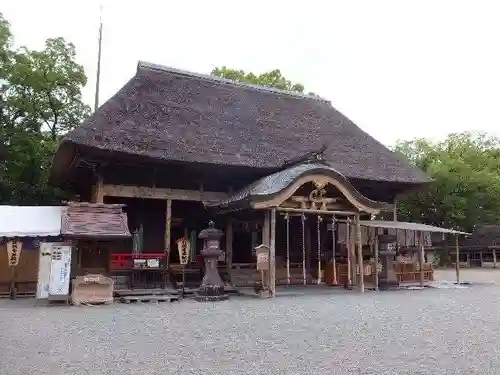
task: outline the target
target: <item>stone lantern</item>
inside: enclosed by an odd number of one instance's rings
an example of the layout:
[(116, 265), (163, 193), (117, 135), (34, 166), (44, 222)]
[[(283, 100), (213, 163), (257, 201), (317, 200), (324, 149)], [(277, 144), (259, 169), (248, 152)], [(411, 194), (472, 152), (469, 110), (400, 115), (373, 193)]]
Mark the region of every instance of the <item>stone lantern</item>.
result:
[(399, 284), (396, 273), (394, 267), (394, 258), (396, 254), (396, 236), (390, 235), (384, 234), (386, 235), (379, 235), (378, 239), (379, 245), (379, 254), (380, 260), (382, 267), (379, 277), (379, 288), (382, 289), (389, 289), (387, 288), (398, 286)]
[(220, 230), (215, 228), (215, 223), (212, 221), (209, 222), (209, 227), (201, 231), (198, 238), (205, 240), (201, 252), (205, 265), (205, 273), (201, 285), (195, 295), (195, 300), (200, 302), (211, 301), (219, 301), (228, 299), (228, 295), (224, 292), (224, 284), (218, 272), (217, 265), (218, 259), (222, 252), (220, 249), (220, 239), (224, 233)]

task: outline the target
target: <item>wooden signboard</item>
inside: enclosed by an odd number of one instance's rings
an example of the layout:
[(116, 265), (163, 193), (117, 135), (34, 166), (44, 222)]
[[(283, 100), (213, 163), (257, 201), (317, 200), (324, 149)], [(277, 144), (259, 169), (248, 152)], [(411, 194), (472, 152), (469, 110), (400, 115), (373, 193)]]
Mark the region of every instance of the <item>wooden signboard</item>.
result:
[(266, 245), (260, 245), (255, 248), (255, 249), (257, 261), (257, 270), (260, 271), (265, 271), (269, 270), (269, 247)]
[(19, 259), (21, 254), (22, 246), (22, 242), (15, 240), (13, 241), (9, 241), (7, 244), (8, 261), (9, 267), (14, 267), (18, 265), (19, 263)]
[(189, 260), (190, 249), (190, 245), (189, 241), (187, 237), (182, 237), (176, 241), (177, 246), (178, 250), (180, 264), (184, 265), (188, 264)]
[(69, 295), (70, 271), (71, 259), (71, 246), (52, 246), (51, 263), (48, 299), (54, 298), (55, 299), (66, 297)]
[(52, 250), (53, 246), (61, 245), (61, 243), (53, 243), (41, 242), (39, 248), (39, 264), (38, 271), (37, 290), (36, 299), (47, 299), (49, 294), (50, 273), (51, 267), (51, 260)]

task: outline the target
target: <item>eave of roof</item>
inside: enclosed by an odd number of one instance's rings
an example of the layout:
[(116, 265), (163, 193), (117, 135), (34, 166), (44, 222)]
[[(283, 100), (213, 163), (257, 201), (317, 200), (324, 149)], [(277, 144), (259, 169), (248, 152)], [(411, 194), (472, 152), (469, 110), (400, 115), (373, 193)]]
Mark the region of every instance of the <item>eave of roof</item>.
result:
[(61, 233), (61, 211), (62, 207), (56, 206), (20, 206), (0, 205), (0, 237), (5, 237), (9, 238), (18, 237), (48, 237), (59, 236)]
[(470, 235), (470, 233), (444, 228), (429, 225), (425, 224), (408, 222), (393, 221), (375, 220), (364, 220), (360, 222), (361, 226), (376, 228), (383, 228), (392, 229), (407, 230), (419, 232), (433, 232), (453, 234), (464, 235)]

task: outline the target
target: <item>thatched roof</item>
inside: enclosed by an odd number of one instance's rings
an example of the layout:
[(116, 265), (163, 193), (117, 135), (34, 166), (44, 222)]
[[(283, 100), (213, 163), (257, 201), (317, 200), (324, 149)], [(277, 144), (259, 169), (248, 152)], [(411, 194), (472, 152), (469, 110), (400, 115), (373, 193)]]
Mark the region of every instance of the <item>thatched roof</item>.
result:
[(58, 159), (72, 157), (60, 150), (69, 143), (90, 150), (111, 151), (116, 153), (147, 157), (159, 161), (173, 161), (254, 167), (259, 168), (279, 168), (289, 161), (327, 145), (324, 157), (334, 169), (348, 178), (353, 178), (410, 183), (424, 183), (429, 181), (426, 175), (409, 164), (366, 133), (326, 101), (303, 95), (225, 80), (220, 78), (181, 71), (139, 61), (136, 75), (83, 124), (66, 136), (56, 156), (54, 164), (61, 164)]

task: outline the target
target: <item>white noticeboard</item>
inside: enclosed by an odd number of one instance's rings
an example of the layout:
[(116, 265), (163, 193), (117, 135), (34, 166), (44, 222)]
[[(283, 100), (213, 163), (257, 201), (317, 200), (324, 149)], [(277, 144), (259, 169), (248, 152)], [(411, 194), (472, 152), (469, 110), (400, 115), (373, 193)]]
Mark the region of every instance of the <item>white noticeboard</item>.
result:
[(58, 245), (57, 243), (53, 243), (41, 242), (39, 248), (39, 263), (37, 285), (36, 299), (47, 299), (49, 294), (50, 273), (51, 265), (51, 261), (52, 247)]
[(71, 246), (63, 245), (57, 245), (52, 247), (50, 275), (49, 290), (49, 299), (52, 297), (61, 298), (69, 295), (70, 274), (71, 268)]

